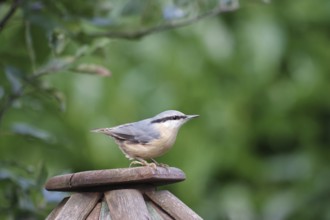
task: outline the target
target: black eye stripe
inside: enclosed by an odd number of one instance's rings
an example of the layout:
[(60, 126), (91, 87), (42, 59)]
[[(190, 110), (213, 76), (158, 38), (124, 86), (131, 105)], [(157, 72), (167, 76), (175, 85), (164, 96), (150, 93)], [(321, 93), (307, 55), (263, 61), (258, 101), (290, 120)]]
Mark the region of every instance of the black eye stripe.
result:
[(150, 122), (153, 123), (160, 123), (165, 122), (169, 120), (178, 120), (186, 118), (188, 116), (182, 115), (178, 115), (174, 116), (171, 116), (158, 119), (156, 119)]
[(186, 116), (172, 116), (171, 119), (173, 120), (177, 120), (186, 118)]

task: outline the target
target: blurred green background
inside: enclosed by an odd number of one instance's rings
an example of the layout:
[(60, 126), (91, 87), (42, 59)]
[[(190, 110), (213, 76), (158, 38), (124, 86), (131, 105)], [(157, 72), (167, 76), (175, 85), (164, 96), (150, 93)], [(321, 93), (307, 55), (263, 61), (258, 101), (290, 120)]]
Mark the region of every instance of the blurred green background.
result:
[[(18, 2), (19, 6), (0, 32), (0, 166), (0, 219), (43, 219), (62, 196), (40, 191), (46, 179), (54, 175), (85, 170), (127, 167), (129, 163), (112, 140), (105, 136), (89, 133), (90, 128), (109, 127), (150, 117), (168, 109), (175, 109), (188, 114), (198, 114), (202, 116), (183, 126), (172, 151), (157, 160), (181, 169), (187, 174), (187, 181), (166, 187), (205, 219), (265, 219), (270, 220), (293, 219), (330, 219), (330, 45), (330, 1), (286, 1), (282, 0), (267, 2), (252, 0), (241, 1), (237, 10), (206, 18), (182, 28), (163, 31), (132, 40), (125, 40), (122, 36), (108, 35), (104, 32), (129, 33), (141, 31), (173, 22), (183, 22), (205, 13), (217, 7), (218, 1), (80, 1), (14, 1), (0, 1), (0, 19), (4, 18), (13, 3)], [(237, 2), (219, 1), (223, 4), (237, 4)]]

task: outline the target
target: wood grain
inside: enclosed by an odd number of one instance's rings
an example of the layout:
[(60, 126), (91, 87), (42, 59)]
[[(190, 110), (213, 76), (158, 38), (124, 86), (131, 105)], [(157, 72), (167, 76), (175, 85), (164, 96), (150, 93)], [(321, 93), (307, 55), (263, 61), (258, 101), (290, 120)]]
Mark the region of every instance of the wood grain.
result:
[(150, 199), (164, 210), (171, 216), (175, 219), (178, 220), (199, 220), (203, 219), (199, 216), (191, 209), (181, 201), (175, 196), (167, 190), (157, 191), (149, 190), (151, 191), (145, 191), (145, 193)]
[(101, 208), (102, 205), (101, 202), (98, 202), (91, 212), (90, 213), (86, 219), (87, 220), (99, 220), (100, 216)]
[(159, 207), (151, 201), (147, 199), (146, 204), (149, 212), (152, 217), (153, 220), (174, 220), (174, 218), (173, 218), (166, 213)]
[(102, 194), (100, 193), (74, 193), (69, 199), (64, 206), (61, 211), (54, 220), (77, 220), (86, 219), (86, 218), (90, 213), (93, 209), (99, 200)]
[(68, 201), (69, 197), (67, 197), (63, 199), (51, 212), (47, 217), (46, 220), (54, 220), (56, 217), (60, 212), (66, 203)]
[(139, 190), (133, 189), (121, 189), (119, 190), (112, 190), (105, 193), (105, 198), (107, 202), (109, 207), (111, 220), (152, 220), (147, 209), (143, 196)]
[(155, 168), (151, 167), (137, 167), (133, 168), (124, 168), (103, 170), (89, 171), (80, 172), (76, 173), (57, 176), (51, 178), (46, 182), (45, 188), (50, 191), (105, 191), (105, 189), (125, 188), (129, 186), (141, 184), (160, 185), (168, 184), (185, 180), (185, 176), (184, 172), (177, 168), (167, 168), (159, 167)]

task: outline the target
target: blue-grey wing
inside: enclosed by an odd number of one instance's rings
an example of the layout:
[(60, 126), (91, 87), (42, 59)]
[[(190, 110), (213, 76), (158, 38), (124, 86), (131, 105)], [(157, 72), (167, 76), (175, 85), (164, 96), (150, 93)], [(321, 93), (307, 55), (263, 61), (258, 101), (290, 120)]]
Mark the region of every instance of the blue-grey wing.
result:
[(158, 132), (152, 128), (153, 125), (149, 123), (150, 122), (145, 120), (143, 121), (127, 124), (112, 128), (111, 131), (113, 137), (120, 141), (126, 141), (130, 143), (142, 144), (146, 144), (152, 140), (159, 138), (159, 132)]

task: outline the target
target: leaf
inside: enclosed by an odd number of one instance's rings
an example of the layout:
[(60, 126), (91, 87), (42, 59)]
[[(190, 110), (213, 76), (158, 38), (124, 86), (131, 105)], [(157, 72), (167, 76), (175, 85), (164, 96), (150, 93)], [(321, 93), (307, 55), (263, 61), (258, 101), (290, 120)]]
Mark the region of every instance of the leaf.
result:
[(12, 92), (15, 94), (19, 93), (22, 87), (22, 84), (20, 78), (21, 80), (22, 76), (21, 72), (17, 69), (13, 67), (9, 66), (5, 68), (5, 73), (8, 80), (11, 85)]
[(83, 56), (87, 54), (88, 54), (89, 47), (86, 45), (85, 45), (81, 47), (76, 51), (75, 57), (78, 58)]
[(181, 18), (185, 16), (186, 14), (181, 8), (177, 7), (174, 5), (168, 5), (164, 7), (163, 12), (163, 16), (165, 19), (166, 20), (172, 20)]
[(60, 91), (59, 90), (44, 83), (44, 84), (39, 85), (37, 88), (43, 93), (45, 93), (50, 96), (50, 97), (56, 101), (59, 106), (60, 111), (64, 112), (66, 109), (65, 95)]
[(66, 46), (68, 42), (68, 39), (64, 31), (60, 29), (56, 28), (58, 29), (54, 29), (49, 36), (49, 44), (52, 49), (56, 55), (62, 53)]
[(102, 38), (100, 39), (94, 40), (92, 44), (90, 46), (84, 45), (77, 50), (75, 54), (76, 59), (79, 58), (83, 56), (89, 55), (91, 54), (97, 50), (105, 47), (110, 41), (110, 40), (106, 38)]
[(135, 0), (129, 0), (124, 6), (121, 13), (122, 15), (127, 16), (138, 15), (142, 13), (146, 7), (146, 6), (148, 3), (147, 1)]
[(83, 73), (91, 74), (101, 76), (107, 77), (111, 76), (111, 72), (106, 68), (104, 66), (93, 64), (81, 64), (76, 67), (72, 69), (73, 71)]
[(64, 112), (66, 110), (66, 106), (65, 97), (63, 93), (58, 90), (56, 90), (56, 89), (51, 92), (52, 97), (56, 100), (59, 105), (59, 107), (60, 111)]
[(0, 100), (4, 97), (5, 93), (5, 91), (3, 87), (1, 85), (0, 88)]
[(220, 0), (219, 3), (220, 3), (220, 7), (224, 12), (227, 11), (232, 11), (236, 10), (240, 7), (239, 2), (238, 0)]
[(11, 129), (13, 133), (25, 136), (34, 138), (47, 142), (54, 142), (54, 137), (53, 137), (47, 132), (43, 130), (37, 128), (25, 123), (16, 123), (12, 125)]
[(108, 44), (110, 43), (110, 40), (106, 38), (103, 38), (99, 39), (95, 41), (94, 42), (92, 45), (91, 49), (93, 50), (90, 52), (93, 52), (98, 49), (103, 48)]
[(38, 188), (42, 188), (47, 179), (48, 175), (48, 173), (44, 162), (41, 162), (38, 167), (36, 179), (36, 187)]
[(11, 173), (7, 170), (2, 168), (1, 170), (0, 168), (0, 182), (1, 180), (10, 179), (12, 177)]

